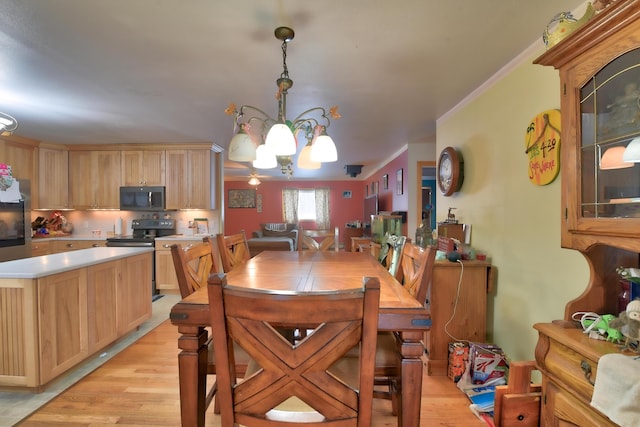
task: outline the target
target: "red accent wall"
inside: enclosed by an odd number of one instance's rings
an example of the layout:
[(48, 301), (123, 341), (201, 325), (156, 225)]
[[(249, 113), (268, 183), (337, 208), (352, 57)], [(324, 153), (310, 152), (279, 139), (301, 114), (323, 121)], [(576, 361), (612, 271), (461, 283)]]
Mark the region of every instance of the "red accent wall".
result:
[[(408, 211), (408, 189), (410, 184), (407, 179), (408, 171), (408, 150), (406, 150), (388, 163), (362, 183), (363, 190), (363, 195), (372, 194), (372, 187), (374, 182), (377, 182), (378, 190), (379, 211)], [(397, 177), (398, 170), (402, 170), (402, 194), (398, 194), (397, 187), (398, 184)], [(386, 173), (388, 177), (388, 188), (384, 190), (383, 177)], [(407, 225), (405, 222), (402, 227), (403, 234), (410, 237), (407, 233)], [(365, 191), (368, 186), (368, 193)]]
[[(302, 189), (313, 189), (321, 187), (330, 187), (330, 209), (331, 227), (340, 226), (340, 238), (342, 242), (343, 230), (347, 222), (358, 220), (363, 221), (365, 189), (367, 187), (371, 195), (371, 185), (374, 181), (378, 181), (379, 211), (408, 211), (408, 184), (407, 179), (408, 151), (404, 151), (374, 174), (365, 180), (355, 178), (342, 181), (270, 181), (264, 180), (257, 188), (256, 195), (262, 195), (262, 212), (257, 212), (257, 208), (228, 208), (228, 189), (249, 189), (254, 188), (245, 181), (225, 181), (224, 186), (225, 199), (224, 220), (224, 235), (237, 233), (244, 229), (248, 239), (253, 231), (258, 230), (261, 223), (283, 222), (282, 205), (282, 188), (291, 187)], [(403, 187), (402, 194), (397, 194), (397, 187), (396, 174), (401, 168), (403, 172)], [(310, 229), (317, 228), (314, 222), (302, 221), (300, 226)], [(383, 177), (386, 173), (388, 177), (388, 189), (383, 189)], [(351, 198), (343, 198), (344, 191), (351, 191)], [(406, 222), (403, 226), (403, 234), (407, 236)]]
[[(363, 186), (362, 181), (354, 180), (345, 181), (263, 181), (257, 188), (256, 195), (262, 195), (262, 212), (257, 212), (257, 208), (228, 208), (228, 189), (247, 189), (253, 187), (243, 181), (225, 181), (225, 209), (224, 234), (235, 234), (244, 228), (247, 238), (251, 238), (251, 232), (260, 229), (260, 223), (283, 222), (282, 203), (282, 189), (288, 187), (303, 189), (313, 189), (322, 187), (330, 189), (330, 199), (329, 203), (330, 209), (331, 227), (339, 226), (342, 241), (342, 230), (347, 223), (361, 218), (363, 214)], [(315, 222), (301, 221), (300, 225), (305, 228), (312, 229), (317, 228)], [(344, 198), (343, 193), (347, 191), (351, 192), (351, 198)]]

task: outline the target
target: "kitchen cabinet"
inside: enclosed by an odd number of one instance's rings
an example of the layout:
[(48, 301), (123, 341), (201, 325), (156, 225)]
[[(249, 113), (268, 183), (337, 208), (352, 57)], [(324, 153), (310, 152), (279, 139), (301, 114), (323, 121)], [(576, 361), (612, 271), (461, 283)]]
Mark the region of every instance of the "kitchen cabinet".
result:
[[(605, 9), (533, 62), (537, 64), (554, 67), (559, 70), (561, 103), (561, 225), (561, 246), (579, 251), (587, 260), (591, 276), (584, 292), (566, 304), (563, 322), (534, 325), (539, 334), (535, 357), (543, 378), (542, 425), (611, 425), (609, 420), (589, 405), (593, 388), (585, 384), (583, 368), (594, 370), (602, 355), (617, 349), (613, 344), (601, 345), (595, 340), (582, 341), (585, 337), (570, 319), (574, 312), (618, 313), (618, 283), (617, 266), (638, 267), (640, 262), (640, 163), (609, 162), (604, 154), (624, 150), (640, 133), (638, 117), (640, 94), (637, 89), (640, 84), (640, 3), (630, 0), (618, 0)], [(557, 142), (542, 140), (536, 150), (550, 150)], [(573, 375), (559, 372), (558, 365), (577, 373)], [(546, 153), (553, 156), (557, 151), (553, 149)], [(561, 343), (567, 350), (559, 350)]]
[(165, 150), (141, 150), (133, 151), (125, 150), (121, 152), (121, 185), (126, 186), (136, 186), (140, 185), (149, 186), (161, 186), (165, 185)]
[(96, 247), (106, 247), (106, 239), (100, 240), (89, 240), (67, 239), (57, 239), (52, 242), (53, 246), (53, 249), (52, 253), (57, 253), (76, 250), (85, 249)]
[(215, 201), (215, 180), (212, 173), (215, 169), (213, 162), (214, 153), (210, 149), (187, 149), (183, 150), (166, 150), (166, 209), (213, 209)]
[(35, 181), (35, 175), (37, 158), (36, 145), (21, 142), (19, 138), (13, 137), (0, 137), (0, 155), (2, 160), (0, 162), (11, 166), (13, 175), (18, 181), (23, 180), (28, 181), (33, 184)]
[(87, 307), (87, 269), (79, 269), (68, 272), (53, 275), (38, 280), (37, 294), (38, 310), (38, 347), (40, 351), (40, 383), (46, 383), (86, 358), (88, 354), (88, 337), (86, 329)]
[(463, 261), (463, 265), (446, 261), (436, 261), (427, 300), (427, 306), (431, 313), (432, 325), (430, 330), (426, 332), (424, 345), (427, 353), (427, 371), (429, 375), (447, 375), (449, 342), (456, 341), (485, 342), (486, 338), (486, 320), (487, 294), (492, 289), (493, 273), (491, 264), (483, 261)]
[(68, 254), (52, 254), (45, 260), (33, 259), (28, 267), (17, 261), (4, 262), (0, 280), (0, 302), (3, 307), (11, 307), (11, 316), (0, 316), (0, 328), (3, 332), (3, 338), (0, 342), (0, 353), (4, 359), (0, 366), (0, 386), (26, 388), (39, 391), (52, 380), (134, 329), (151, 316), (151, 286), (152, 252), (134, 249), (123, 255), (124, 248), (98, 248), (70, 258)]
[(200, 243), (201, 239), (169, 240), (160, 240), (156, 239), (155, 244), (155, 253), (156, 289), (161, 293), (179, 293), (179, 289), (174, 265), (170, 249), (172, 244), (179, 244), (183, 248), (187, 247), (195, 243)]
[(76, 209), (119, 209), (120, 170), (121, 166), (120, 151), (111, 150), (107, 151), (82, 151), (69, 151), (69, 181), (71, 206)]
[(31, 256), (33, 257), (47, 255), (54, 252), (54, 246), (52, 241), (41, 239), (32, 239), (31, 250)]
[(32, 207), (42, 209), (65, 209), (69, 208), (69, 189), (68, 180), (69, 176), (68, 153), (68, 149), (58, 148), (52, 148), (41, 146), (38, 149), (38, 195), (37, 200), (32, 200)]

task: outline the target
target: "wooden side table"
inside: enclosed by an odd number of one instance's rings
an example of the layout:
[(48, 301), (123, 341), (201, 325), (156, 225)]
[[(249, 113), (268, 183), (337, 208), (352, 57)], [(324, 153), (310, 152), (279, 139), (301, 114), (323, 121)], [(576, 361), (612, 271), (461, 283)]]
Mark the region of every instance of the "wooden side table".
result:
[(357, 248), (354, 250), (352, 244), (352, 237), (361, 237), (363, 234), (363, 229), (359, 228), (345, 227), (343, 236), (344, 251), (357, 251)]

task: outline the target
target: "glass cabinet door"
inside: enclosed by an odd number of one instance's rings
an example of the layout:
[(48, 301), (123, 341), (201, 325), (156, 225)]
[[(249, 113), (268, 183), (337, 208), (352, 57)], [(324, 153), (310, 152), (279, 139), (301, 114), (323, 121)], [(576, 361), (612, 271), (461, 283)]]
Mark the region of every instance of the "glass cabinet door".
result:
[(622, 55), (608, 64), (592, 77), (580, 90), (581, 134), (580, 160), (581, 164), (581, 217), (586, 218), (640, 218), (640, 49), (636, 49)]

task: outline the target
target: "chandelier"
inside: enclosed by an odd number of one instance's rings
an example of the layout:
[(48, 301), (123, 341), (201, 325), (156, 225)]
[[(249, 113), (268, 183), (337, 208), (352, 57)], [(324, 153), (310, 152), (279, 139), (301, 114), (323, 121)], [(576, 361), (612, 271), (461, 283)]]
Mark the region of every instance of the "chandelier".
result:
[(13, 117), (5, 113), (0, 112), (0, 136), (8, 136), (12, 134), (17, 128), (18, 124), (17, 120)]
[(225, 110), (226, 114), (235, 116), (234, 129), (237, 133), (232, 138), (229, 147), (228, 160), (240, 162), (252, 162), (254, 168), (261, 169), (281, 168), (282, 173), (289, 177), (293, 176), (293, 157), (297, 152), (297, 139), (301, 134), (306, 139), (306, 143), (298, 157), (297, 167), (304, 169), (319, 169), (322, 163), (337, 161), (337, 152), (335, 144), (326, 131), (330, 124), (330, 117), (337, 120), (341, 117), (336, 106), (330, 108), (328, 112), (322, 107), (314, 107), (303, 112), (292, 120), (287, 120), (286, 105), (286, 98), (288, 91), (293, 85), (293, 80), (290, 79), (286, 62), (287, 45), (294, 37), (294, 31), (288, 27), (277, 27), (274, 33), (276, 38), (282, 41), (283, 71), (276, 81), (278, 88), (276, 98), (278, 102), (278, 112), (276, 120), (260, 109), (249, 105), (243, 105), (238, 109), (233, 103)]

